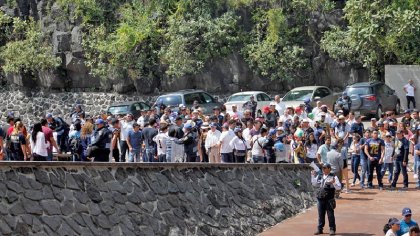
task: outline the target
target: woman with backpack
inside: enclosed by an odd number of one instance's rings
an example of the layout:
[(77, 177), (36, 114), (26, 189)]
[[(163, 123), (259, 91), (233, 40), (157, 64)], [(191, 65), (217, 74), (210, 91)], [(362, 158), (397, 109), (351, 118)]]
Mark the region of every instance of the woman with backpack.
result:
[(47, 143), (45, 139), (45, 135), (42, 131), (42, 127), (41, 123), (36, 123), (33, 128), (33, 129), (30, 141), (32, 149), (32, 153), (33, 161), (47, 161), (48, 151), (48, 149), (50, 145), (48, 141)]
[(17, 161), (23, 161), (28, 159), (27, 152), (27, 145), (25, 136), (23, 134), (23, 130), (24, 126), (22, 122), (21, 123), (20, 121), (16, 123), (10, 136), (11, 144), (10, 146), (11, 156), (10, 160)]
[(74, 122), (74, 130), (70, 133), (69, 137), (69, 141), (68, 146), (71, 152), (73, 161), (81, 161), (81, 157), (83, 152), (83, 148), (81, 138), (81, 131), (82, 127), (80, 122), (76, 122), (75, 124)]

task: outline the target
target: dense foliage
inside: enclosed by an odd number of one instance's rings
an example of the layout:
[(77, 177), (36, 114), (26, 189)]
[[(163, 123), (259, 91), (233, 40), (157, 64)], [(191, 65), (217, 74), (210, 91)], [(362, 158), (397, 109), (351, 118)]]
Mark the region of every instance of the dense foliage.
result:
[(352, 62), (361, 63), (370, 70), (372, 79), (378, 79), (382, 77), (384, 70), (384, 65), (389, 64), (420, 64), (420, 17), (419, 4), (418, 0), (374, 0), (370, 1), (358, 0), (348, 0), (344, 9), (345, 17), (348, 22), (348, 26), (341, 28), (336, 26), (329, 31), (325, 33), (320, 46), (334, 58)]
[[(178, 77), (198, 73), (214, 59), (223, 58), (233, 53), (240, 53), (254, 73), (264, 77), (279, 80), (290, 80), (300, 77), (308, 77), (311, 73), (311, 59), (317, 51), (317, 46), (321, 37), (315, 38), (311, 21), (315, 14), (328, 14), (335, 9), (335, 1), (327, 0), (55, 0), (61, 11), (61, 19), (72, 19), (82, 25), (84, 56), (92, 74), (105, 79), (116, 79), (124, 77), (144, 80), (160, 78), (165, 74), (169, 77)], [(420, 15), (416, 0), (348, 0), (344, 9), (347, 26), (332, 25), (322, 38), (320, 47), (333, 58), (354, 63), (361, 63), (369, 69), (374, 77), (381, 74), (385, 64), (396, 63), (419, 64)], [(0, 64), (5, 73), (33, 72), (56, 68), (59, 64), (59, 59), (53, 55), (48, 31), (41, 31), (39, 23), (26, 19), (13, 18), (0, 12)], [(13, 6), (14, 0), (8, 0), (9, 6)]]

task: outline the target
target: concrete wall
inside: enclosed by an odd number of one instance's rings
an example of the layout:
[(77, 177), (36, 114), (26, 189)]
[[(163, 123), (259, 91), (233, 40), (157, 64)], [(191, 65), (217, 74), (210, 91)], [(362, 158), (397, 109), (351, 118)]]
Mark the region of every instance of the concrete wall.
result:
[(408, 80), (412, 79), (417, 89), (416, 94), (416, 101), (419, 105), (417, 105), (417, 109), (420, 109), (420, 65), (385, 65), (385, 83), (393, 89), (395, 90), (397, 94), (401, 101), (401, 105), (402, 109), (406, 109), (407, 107), (406, 94), (403, 89), (404, 85), (408, 83)]
[(0, 162), (0, 235), (169, 235), (254, 235), (275, 224), (298, 213), (314, 204), (313, 189), (310, 183), (310, 168), (306, 165), (256, 164), (252, 165), (240, 164), (223, 165), (197, 164), (146, 164), (72, 163), (58, 162), (54, 163)]

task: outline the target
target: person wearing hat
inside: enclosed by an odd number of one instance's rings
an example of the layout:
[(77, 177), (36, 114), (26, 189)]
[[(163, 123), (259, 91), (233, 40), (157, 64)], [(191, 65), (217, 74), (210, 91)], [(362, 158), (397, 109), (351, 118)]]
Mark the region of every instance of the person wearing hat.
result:
[(120, 149), (121, 153), (120, 158), (121, 162), (126, 162), (126, 156), (128, 150), (129, 152), (129, 147), (127, 143), (127, 138), (130, 131), (133, 131), (133, 126), (135, 123), (133, 114), (129, 113), (120, 121), (121, 130), (120, 137)]
[(331, 172), (331, 165), (328, 163), (324, 163), (322, 166), (322, 173), (318, 173), (312, 170), (312, 174), (311, 181), (313, 186), (317, 188), (316, 195), (317, 200), (318, 216), (318, 222), (317, 231), (313, 234), (318, 235), (323, 234), (323, 229), (325, 225), (325, 214), (327, 214), (329, 223), (330, 235), (335, 235), (336, 227), (334, 211), (336, 203), (335, 202), (335, 191), (341, 190), (341, 184), (339, 180), (336, 175)]
[(94, 133), (94, 138), (88, 149), (88, 155), (87, 153), (88, 158), (94, 158), (93, 160), (96, 162), (108, 162), (109, 160), (111, 141), (112, 137), (112, 133), (104, 126), (106, 125), (105, 121), (101, 119), (98, 119), (95, 121), (96, 129)]
[(388, 183), (390, 184), (392, 183), (394, 168), (395, 145), (395, 143), (391, 134), (392, 133), (386, 132), (383, 136), (384, 140), (385, 148), (383, 163), (381, 171), (381, 174), (384, 178), (385, 173), (388, 169)]
[(402, 210), (402, 214), (403, 218), (400, 221), (400, 228), (397, 233), (398, 236), (406, 233), (409, 232), (410, 227), (414, 227), (417, 226), (418, 228), (418, 224), (416, 221), (412, 220), (412, 213), (411, 209), (406, 207)]
[(219, 147), (218, 143), (221, 135), (221, 132), (216, 128), (218, 127), (217, 123), (213, 122), (210, 125), (210, 129), (207, 134), (207, 136), (205, 140), (205, 148), (209, 157), (209, 162), (212, 163), (220, 163)]
[(349, 96), (348, 96), (346, 91), (345, 90), (342, 94), (342, 95), (337, 101), (337, 105), (339, 105), (340, 109), (344, 110), (343, 111), (343, 115), (346, 116), (348, 115), (351, 109), (351, 106), (352, 102)]
[(210, 131), (210, 126), (208, 122), (205, 122), (200, 126), (201, 132), (199, 132), (199, 137), (198, 144), (199, 150), (200, 162), (204, 162), (207, 163), (209, 162), (209, 158), (205, 147), (205, 143), (207, 136), (209, 129)]
[(242, 110), (250, 110), (252, 114), (253, 119), (254, 118), (256, 117), (257, 101), (256, 103), (254, 95), (251, 95), (250, 98), (250, 100), (244, 103), (242, 108), (244, 109)]
[(248, 148), (247, 143), (243, 136), (242, 135), (242, 129), (241, 127), (237, 127), (234, 129), (235, 137), (230, 141), (229, 145), (233, 148), (234, 152), (234, 159), (236, 163), (245, 163), (246, 159), (247, 150)]
[(181, 116), (177, 116), (175, 119), (175, 124), (171, 125), (168, 130), (168, 135), (172, 137), (176, 137), (178, 139), (182, 138), (184, 136), (183, 127), (183, 120)]
[(53, 114), (49, 113), (46, 116), (48, 123), (49, 128), (54, 131), (57, 135), (57, 144), (62, 152), (66, 153), (67, 151), (68, 135), (70, 130), (70, 126), (60, 117), (53, 117)]
[(403, 178), (403, 189), (407, 189), (408, 187), (408, 178), (407, 169), (409, 150), (409, 141), (405, 138), (402, 130), (397, 130), (396, 134), (395, 147), (395, 162), (394, 160), (395, 167), (394, 178), (392, 183), (391, 186), (392, 189), (396, 187), (397, 182), (399, 178), (400, 173), (402, 172)]
[(411, 114), (411, 110), (405, 110), (404, 113), (404, 115), (402, 119), (401, 118), (401, 122), (405, 124), (406, 126), (410, 126), (411, 121), (412, 119)]
[(394, 218), (390, 218), (387, 225), (384, 228), (385, 236), (397, 236), (399, 235), (398, 232), (400, 229), (400, 221), (398, 219)]
[(184, 146), (184, 151), (186, 155), (186, 159), (185, 162), (196, 162), (197, 156), (197, 144), (198, 142), (197, 137), (193, 129), (194, 129), (194, 122), (186, 122), (184, 126), (184, 137), (176, 141), (176, 143), (185, 145)]
[(276, 161), (275, 150), (274, 146), (275, 144), (276, 132), (278, 132), (274, 129), (273, 129), (268, 132), (268, 134), (266, 140), (263, 145), (263, 148), (265, 151), (267, 162), (268, 163), (275, 163)]
[(71, 120), (72, 118), (72, 123), (73, 123), (78, 119), (82, 117), (84, 118), (85, 114), (85, 113), (82, 109), (82, 105), (80, 104), (76, 104), (75, 108), (74, 106), (74, 110), (70, 115)]
[(372, 137), (367, 140), (364, 146), (364, 153), (367, 155), (369, 171), (368, 178), (368, 188), (373, 188), (373, 171), (376, 169), (377, 178), (380, 191), (381, 189), (382, 191), (383, 187), (381, 172), (383, 159), (385, 149), (385, 145), (383, 140), (379, 138), (379, 134), (376, 130), (372, 132)]

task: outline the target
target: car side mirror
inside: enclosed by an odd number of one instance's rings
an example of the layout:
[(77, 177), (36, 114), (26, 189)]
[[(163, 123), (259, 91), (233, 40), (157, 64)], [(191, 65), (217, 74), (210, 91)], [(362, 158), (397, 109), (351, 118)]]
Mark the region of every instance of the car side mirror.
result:
[(315, 98), (314, 96), (314, 101), (318, 101), (322, 98), (318, 96), (317, 96)]

